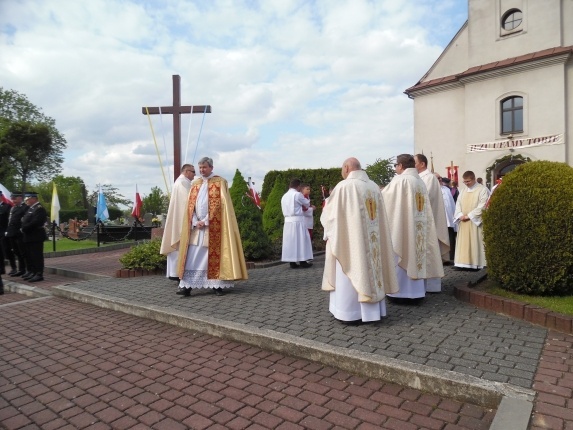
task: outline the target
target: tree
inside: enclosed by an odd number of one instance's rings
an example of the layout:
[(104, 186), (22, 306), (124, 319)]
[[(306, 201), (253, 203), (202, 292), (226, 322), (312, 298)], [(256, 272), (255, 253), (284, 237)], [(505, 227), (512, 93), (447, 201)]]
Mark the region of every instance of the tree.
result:
[(35, 179), (43, 181), (49, 180), (53, 175), (60, 172), (63, 161), (63, 151), (66, 147), (66, 141), (56, 128), (54, 119), (46, 116), (23, 95), (13, 90), (5, 90), (0, 86), (0, 182), (12, 189), (20, 189), (24, 191), (28, 181)]
[(143, 213), (151, 213), (155, 215), (166, 213), (168, 208), (169, 202), (167, 195), (158, 187), (152, 187), (149, 195), (143, 197), (142, 201), (143, 205), (142, 207)]
[(96, 189), (89, 194), (88, 201), (91, 207), (95, 207), (97, 203), (98, 195), (100, 186), (105, 196), (107, 205), (109, 207), (118, 207), (121, 205), (131, 207), (132, 201), (126, 198), (121, 194), (119, 193), (117, 188), (109, 184), (96, 184)]
[(255, 205), (251, 199), (246, 196), (249, 190), (246, 182), (237, 168), (230, 190), (230, 194), (233, 204), (240, 232), (243, 249), (246, 259), (261, 259), (266, 257), (270, 254), (271, 245), (268, 237), (263, 229), (262, 216), (261, 210)]
[(263, 218), (263, 226), (264, 230), (272, 242), (277, 244), (282, 243), (282, 237), (284, 221), (284, 217), (282, 212), (281, 201), (283, 195), (288, 191), (290, 179), (285, 176), (279, 174), (275, 179), (274, 184), (266, 202)]
[(40, 201), (47, 205), (51, 204), (53, 188), (53, 184), (56, 184), (61, 210), (69, 210), (81, 208), (85, 209), (89, 208), (85, 183), (80, 177), (75, 177), (58, 175), (48, 182), (41, 182), (33, 185), (34, 191), (38, 192)]
[(387, 159), (378, 159), (371, 165), (366, 166), (365, 170), (371, 180), (380, 186), (384, 186), (390, 183), (390, 182), (395, 175), (395, 172), (392, 157)]

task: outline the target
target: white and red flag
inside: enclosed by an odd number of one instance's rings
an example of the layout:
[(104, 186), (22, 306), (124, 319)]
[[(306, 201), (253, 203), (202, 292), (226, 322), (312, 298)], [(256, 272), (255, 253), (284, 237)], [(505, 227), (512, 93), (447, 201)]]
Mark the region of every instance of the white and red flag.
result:
[(137, 185), (136, 184), (136, 188), (134, 200), (134, 205), (131, 214), (133, 217), (139, 220), (141, 216), (142, 201), (140, 195), (138, 191)]
[(260, 202), (260, 197), (254, 187), (254, 182), (252, 182), (250, 176), (247, 181), (249, 189), (249, 193), (246, 194), (254, 203), (259, 209), (261, 209)]
[(11, 205), (9, 206), (13, 206), (13, 203), (11, 199), (11, 194), (1, 183), (0, 186), (0, 190), (2, 193), (1, 198), (0, 200), (5, 203)]

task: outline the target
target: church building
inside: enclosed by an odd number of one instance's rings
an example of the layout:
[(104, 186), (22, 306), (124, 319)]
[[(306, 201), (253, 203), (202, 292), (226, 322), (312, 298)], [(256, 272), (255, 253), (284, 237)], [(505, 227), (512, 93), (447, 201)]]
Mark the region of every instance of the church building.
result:
[(490, 187), (502, 176), (526, 161), (543, 160), (564, 162), (573, 167), (573, 0), (468, 0), (468, 18), (437, 60), (422, 78), (405, 92), (414, 102), (414, 139), (415, 153), (424, 153), (433, 163), (435, 171), (461, 182), (463, 171), (471, 170)]

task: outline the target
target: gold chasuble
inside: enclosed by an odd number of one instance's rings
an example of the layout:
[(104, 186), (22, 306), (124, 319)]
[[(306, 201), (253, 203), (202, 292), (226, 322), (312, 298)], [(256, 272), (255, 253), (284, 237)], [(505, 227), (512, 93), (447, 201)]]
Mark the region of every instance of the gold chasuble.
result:
[[(205, 238), (208, 244), (197, 244), (197, 246), (208, 246), (208, 258), (207, 279), (222, 280), (237, 280), (248, 279), (248, 277), (242, 245), (233, 205), (228, 190), (227, 181), (219, 176), (214, 176), (208, 179), (208, 208), (209, 217), (208, 234)], [(185, 214), (181, 236), (180, 250), (177, 268), (179, 277), (183, 278), (188, 249), (193, 233), (191, 226), (199, 189), (203, 183), (203, 177), (193, 181), (189, 194), (187, 209)]]
[(412, 279), (419, 279), (440, 278), (444, 276), (444, 272), (432, 209), (430, 205), (426, 186), (419, 176), (415, 168), (407, 168), (400, 174), (395, 176), (390, 183), (383, 189), (382, 193), (389, 221), (394, 250), (399, 259), (398, 265), (406, 271), (408, 277)]
[(394, 258), (389, 227), (383, 201), (378, 186), (368, 178), (366, 172), (361, 171), (351, 171), (346, 179), (338, 183), (329, 198), (320, 218), (327, 238), (325, 261), (322, 285), (322, 290), (331, 291), (336, 290), (336, 261), (338, 261), (344, 273), (350, 280), (358, 295), (358, 301), (362, 303), (376, 303), (384, 300), (385, 295), (398, 292), (398, 285), (394, 265)]

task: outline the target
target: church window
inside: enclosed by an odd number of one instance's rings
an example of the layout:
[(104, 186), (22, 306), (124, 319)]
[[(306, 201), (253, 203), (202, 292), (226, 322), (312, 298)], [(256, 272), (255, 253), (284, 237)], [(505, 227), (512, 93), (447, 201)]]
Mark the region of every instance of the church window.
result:
[(502, 19), (502, 26), (504, 30), (509, 31), (513, 30), (520, 26), (523, 19), (523, 15), (520, 9), (512, 9), (505, 13)]
[(518, 96), (509, 97), (501, 101), (501, 134), (508, 134), (520, 132), (523, 132), (523, 98)]

